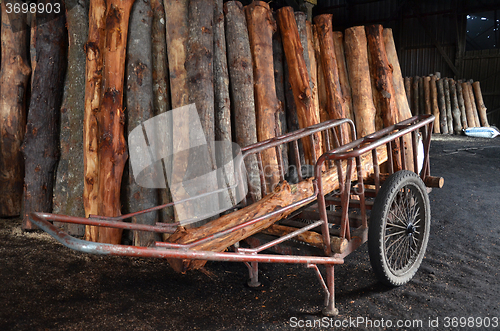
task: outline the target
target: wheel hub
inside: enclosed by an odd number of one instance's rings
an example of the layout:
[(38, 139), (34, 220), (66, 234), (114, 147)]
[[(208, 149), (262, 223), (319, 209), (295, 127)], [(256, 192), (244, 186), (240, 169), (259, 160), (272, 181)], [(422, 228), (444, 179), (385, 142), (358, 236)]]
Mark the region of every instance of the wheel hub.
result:
[(416, 230), (416, 227), (411, 223), (409, 224), (408, 225), (406, 230), (406, 234), (409, 236), (413, 236)]

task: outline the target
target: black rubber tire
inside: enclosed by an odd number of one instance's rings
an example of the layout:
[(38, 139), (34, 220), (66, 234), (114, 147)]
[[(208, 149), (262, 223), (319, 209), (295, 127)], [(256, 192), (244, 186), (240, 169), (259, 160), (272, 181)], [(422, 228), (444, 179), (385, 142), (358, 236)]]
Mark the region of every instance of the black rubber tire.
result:
[(403, 170), (393, 174), (385, 181), (376, 197), (371, 214), (368, 233), (368, 246), (371, 265), (379, 280), (386, 285), (395, 287), (403, 285), (410, 281), (417, 271), (424, 257), (430, 232), (430, 222), (431, 218), (429, 198), (425, 184), (415, 172)]

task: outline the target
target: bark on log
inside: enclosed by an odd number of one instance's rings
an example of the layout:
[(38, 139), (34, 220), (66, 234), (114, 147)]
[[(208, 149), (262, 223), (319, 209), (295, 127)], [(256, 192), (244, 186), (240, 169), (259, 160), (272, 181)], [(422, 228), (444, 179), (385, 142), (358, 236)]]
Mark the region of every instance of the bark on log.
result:
[[(370, 53), (371, 63), (370, 74), (376, 88), (374, 95), (381, 111), (384, 127), (390, 126), (399, 122), (400, 118), (396, 100), (393, 82), (393, 74), (386, 53), (383, 37), (383, 29), (381, 25), (373, 25), (365, 27), (368, 43), (368, 48)], [(402, 170), (400, 154), (402, 148), (397, 140), (393, 145), (392, 155), (393, 154), (394, 171)]]
[(459, 80), (456, 84), (458, 103), (461, 115), (461, 124), (464, 130), (468, 127), (467, 121), (467, 118), (464, 101), (464, 96), (461, 82)]
[[(227, 47), (228, 68), (229, 70), (232, 111), (232, 119), (234, 126), (234, 139), (239, 146), (244, 147), (257, 142), (257, 138), (253, 78), (252, 59), (246, 21), (242, 4), (237, 1), (229, 1), (224, 4), (225, 22), (225, 28)], [(253, 201), (257, 201), (261, 199), (261, 186), (256, 156), (251, 156), (245, 160), (245, 164), (249, 179), (249, 192)]]
[[(25, 179), (23, 203), (24, 205), (22, 229), (27, 230), (34, 229), (34, 225), (29, 221), (29, 213), (34, 212), (52, 212), (53, 189), (55, 170), (59, 155), (59, 113), (62, 101), (64, 78), (66, 67), (67, 33), (65, 26), (65, 15), (39, 13), (36, 18), (38, 22), (46, 20), (45, 24), (38, 25), (36, 31), (36, 67), (33, 73), (33, 82), (31, 90), (31, 99), (28, 114), (26, 132), (22, 148), (25, 160)], [(39, 3), (47, 4), (51, 2), (46, 0)]]
[[(26, 107), (27, 99), (28, 83), (31, 71), (29, 61), (27, 38), (29, 30), (24, 15), (7, 14), (6, 2), (1, 2), (1, 46), (0, 103), (0, 217), (10, 217), (20, 215), (23, 191), (24, 175), (24, 162), (21, 147), (24, 138), (27, 112)], [(20, 1), (11, 1), (11, 5), (23, 3)]]
[(317, 58), (314, 43), (314, 35), (312, 25), (310, 21), (306, 21), (307, 39), (307, 51), (309, 55), (310, 67), (310, 86), (312, 93), (312, 97), (313, 107), (321, 122), (321, 114), (319, 106), (318, 76), (318, 62), (320, 62), (320, 58)]
[[(355, 118), (352, 103), (352, 95), (351, 88), (348, 75), (346, 62), (345, 58), (344, 41), (344, 37), (341, 31), (333, 31), (333, 40), (334, 50), (338, 68), (339, 78), (339, 83), (341, 88), (343, 100), (344, 102), (345, 116), (355, 122)], [(352, 141), (351, 131), (348, 129), (349, 135), (349, 140)]]
[(445, 97), (445, 101), (447, 114), (448, 132), (449, 134), (453, 134), (453, 120), (451, 104), (449, 80), (450, 79), (447, 78), (443, 79)]
[(413, 115), (417, 115), (421, 113), (420, 111), (419, 90), (419, 84), (420, 80), (418, 79), (421, 77), (415, 76), (417, 77), (413, 77), (412, 94), (413, 99), (412, 102), (412, 111)]
[[(219, 218), (201, 227), (192, 229), (186, 229), (179, 227), (176, 232), (169, 239), (170, 242), (181, 244), (187, 244), (196, 240), (230, 228), (246, 222), (257, 217), (262, 216), (276, 209), (283, 207), (312, 195), (314, 190), (312, 182), (313, 178), (302, 181), (295, 185), (291, 185), (286, 182), (281, 183), (273, 192), (258, 202)], [(223, 251), (228, 247), (268, 227), (277, 221), (288, 216), (292, 212), (301, 207), (297, 207), (282, 213), (268, 218), (227, 235), (211, 240), (195, 246), (191, 249), (197, 250)], [(206, 261), (170, 259), (169, 262), (175, 271), (180, 272), (184, 272), (190, 269), (198, 269), (203, 267)], [(325, 194), (339, 188), (336, 166), (322, 174), (323, 189)], [(369, 176), (373, 171), (371, 153), (361, 156), (362, 169), (364, 169), (363, 177)], [(387, 159), (387, 150), (384, 146), (378, 148), (378, 164), (384, 163)], [(347, 161), (342, 161), (342, 170), (345, 175), (347, 168)], [(358, 173), (352, 168), (352, 180), (357, 180)]]
[[(292, 7), (285, 7), (278, 10), (278, 20), (288, 67), (290, 69), (290, 82), (293, 92), (300, 127), (303, 128), (320, 123), (319, 113), (314, 108), (314, 104), (312, 98), (312, 92), (310, 86), (310, 81), (306, 64), (304, 58), (304, 54), (307, 53), (301, 45), (299, 34)], [(313, 143), (308, 139), (302, 139), (306, 164), (314, 165), (323, 152), (321, 135), (318, 133), (313, 136)], [(305, 42), (307, 48), (307, 36)]]
[[(321, 53), (321, 60), (323, 69), (327, 98), (327, 110), (330, 116), (330, 119), (340, 119), (346, 117), (346, 112), (339, 77), (338, 67), (334, 49), (332, 25), (332, 14), (323, 14), (313, 18), (317, 28), (319, 42)], [(337, 132), (340, 144), (343, 145), (349, 142), (349, 129), (345, 123)]]
[[(129, 134), (144, 122), (154, 116), (153, 107), (153, 99), (152, 50), (152, 42), (151, 38), (153, 13), (150, 2), (136, 1), (132, 7), (130, 18), (130, 26), (127, 45), (126, 62), (126, 82), (125, 103), (127, 111), (127, 130)], [(158, 193), (156, 189), (141, 187), (136, 182), (130, 166), (124, 177), (125, 199), (124, 208), (126, 212), (133, 212), (157, 206), (158, 202)], [(137, 246), (147, 246), (160, 239), (156, 233), (142, 231), (133, 231), (133, 244)], [(159, 221), (158, 211), (136, 216), (131, 219), (132, 223), (154, 225)], [(128, 148), (137, 148), (135, 145)]]
[(453, 123), (454, 133), (456, 134), (460, 134), (462, 130), (462, 126), (460, 117), (461, 115), (458, 103), (458, 101), (456, 85), (454, 80), (451, 79), (449, 80), (450, 90), (451, 105), (452, 109)]
[[(106, 6), (104, 0), (96, 0), (89, 3), (89, 21), (88, 40), (84, 48), (86, 56), (85, 106), (83, 124), (83, 138), (84, 178), (84, 185), (83, 200), (86, 218), (90, 215), (98, 215), (99, 197), (99, 187), (98, 183), (99, 179), (99, 160), (98, 149), (99, 129), (98, 122), (102, 89), (103, 54), (105, 41), (105, 16)], [(90, 226), (85, 226), (85, 239), (98, 238), (98, 227)]]
[(477, 81), (472, 84), (477, 105), (479, 116), (481, 122), (481, 126), (484, 127), (488, 127), (490, 126), (488, 122), (487, 115), (486, 110), (487, 112), (487, 109), (484, 103), (481, 90), (480, 83), (481, 82)]
[(413, 116), (412, 105), (412, 90), (411, 85), (412, 87), (411, 77), (405, 77), (404, 80), (404, 84), (407, 100), (409, 106), (412, 113)]
[[(61, 113), (60, 143), (61, 153), (57, 169), (54, 191), (53, 208), (54, 213), (81, 217), (85, 216), (83, 200), (84, 181), (83, 142), (83, 128), (85, 95), (81, 92), (85, 91), (85, 58), (84, 45), (88, 37), (88, 3), (74, 0), (66, 0), (64, 4), (72, 10), (66, 11), (66, 17), (69, 40), (68, 51), (68, 66), (65, 83)], [(70, 235), (84, 236), (85, 226), (71, 223), (59, 223)]]
[[(389, 64), (392, 68), (393, 80), (393, 84), (398, 112), (399, 121), (403, 121), (412, 117), (407, 98), (405, 93), (404, 82), (402, 75), (392, 31), (392, 29), (387, 28), (383, 30), (383, 35), (385, 47)], [(413, 171), (414, 167), (413, 156), (413, 150), (411, 134), (408, 134), (403, 137), (404, 142), (405, 164), (405, 169)]]
[[(275, 137), (276, 127), (276, 113), (279, 108), (279, 104), (276, 93), (273, 68), (272, 49), (272, 35), (276, 30), (276, 25), (271, 13), (269, 5), (262, 1), (256, 1), (245, 7), (245, 11), (248, 27), (249, 37), (253, 62), (256, 118), (257, 128), (257, 135), (258, 141), (263, 141)], [(276, 152), (275, 149), (268, 149), (261, 153), (262, 157), (262, 164), (266, 181), (266, 188), (264, 194), (268, 194), (272, 192), (275, 185), (279, 184), (279, 172)]]
[(419, 77), (419, 108), (420, 114), (425, 114), (425, 92), (424, 81), (424, 77)]
[(437, 82), (437, 78), (434, 74), (431, 78), (430, 84), (431, 100), (432, 109), (432, 113), (435, 117), (435, 119), (433, 129), (434, 133), (441, 133), (440, 126), (440, 112), (438, 104)]
[(321, 122), (327, 121), (329, 119), (329, 115), (327, 111), (327, 99), (324, 72), (321, 60), (321, 54), (318, 36), (317, 28), (316, 24), (312, 26), (313, 31), (313, 35), (315, 55), (317, 60), (318, 84), (318, 103), (320, 114), (320, 118)]
[[(117, 216), (121, 214), (120, 192), (123, 172), (126, 161), (128, 157), (127, 146), (124, 136), (124, 128), (125, 116), (123, 108), (123, 99), (125, 64), (123, 60), (126, 55), (127, 38), (130, 13), (134, 0), (110, 0), (107, 4), (105, 21), (106, 27), (106, 41), (103, 54), (103, 96), (101, 102), (98, 122), (99, 126), (99, 147), (98, 151), (99, 163), (99, 215), (106, 216)], [(92, 240), (106, 243), (119, 244), (121, 240), (122, 229), (99, 228), (97, 238), (89, 238)]]
[(481, 125), (479, 119), (478, 111), (477, 108), (476, 103), (474, 98), (474, 94), (471, 82), (470, 81), (467, 83), (469, 96), (472, 108), (474, 119), (475, 125), (476, 127), (480, 127)]
[(432, 114), (431, 100), (430, 91), (430, 82), (431, 78), (429, 76), (425, 76), (423, 80), (424, 88), (425, 110), (425, 114)]
[(376, 131), (375, 126), (375, 117), (376, 111), (373, 99), (368, 58), (367, 41), (364, 26), (358, 26), (349, 28), (345, 32), (345, 52), (348, 71), (352, 94), (353, 106), (357, 134), (358, 138), (363, 137)]
[(444, 90), (443, 79), (438, 79), (437, 82), (438, 101), (439, 105), (440, 123), (440, 130), (442, 134), (448, 134), (447, 109), (446, 110), (445, 95)]
[(466, 112), (467, 123), (467, 127), (476, 127), (475, 122), (472, 105), (471, 104), (471, 100), (469, 92), (468, 86), (469, 85), (465, 82), (461, 84), (462, 86), (463, 95), (464, 99), (464, 103)]
[[(152, 41), (152, 68), (153, 90), (153, 114), (158, 115), (166, 112), (171, 109), (169, 79), (169, 73), (167, 56), (166, 33), (166, 21), (165, 10), (163, 0), (151, 0), (151, 5), (153, 13), (151, 43)], [(175, 218), (173, 206), (159, 211), (159, 217), (161, 222), (173, 222)], [(166, 204), (172, 202), (172, 198), (168, 187), (164, 189), (158, 189), (158, 200), (159, 204)], [(165, 149), (172, 150), (172, 137), (167, 137), (164, 139)], [(168, 134), (169, 130), (165, 130), (163, 134)]]

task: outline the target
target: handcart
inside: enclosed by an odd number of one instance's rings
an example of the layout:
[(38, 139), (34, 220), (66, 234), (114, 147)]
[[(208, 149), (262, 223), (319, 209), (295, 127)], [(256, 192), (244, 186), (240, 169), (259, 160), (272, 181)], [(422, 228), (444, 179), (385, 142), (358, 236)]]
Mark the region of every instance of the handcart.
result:
[[(285, 145), (294, 148), (299, 182), (303, 182), (299, 152), (299, 140), (312, 139), (315, 134), (322, 134), (329, 151), (318, 157), (314, 169), (314, 174), (308, 181), (312, 186), (310, 195), (234, 226), (189, 243), (156, 242), (150, 247), (142, 247), (91, 242), (72, 237), (55, 226), (50, 222), (63, 222), (162, 233), (174, 233), (180, 223), (158, 223), (154, 225), (135, 224), (123, 221), (135, 216), (172, 206), (172, 203), (117, 217), (92, 216), (85, 218), (44, 213), (31, 213), (30, 218), (32, 222), (69, 248), (88, 253), (140, 257), (150, 257), (191, 261), (223, 261), (244, 262), (249, 270), (249, 286), (258, 286), (258, 263), (298, 263), (314, 270), (325, 293), (323, 313), (328, 316), (338, 315), (334, 297), (334, 265), (343, 263), (346, 256), (368, 241), (370, 260), (375, 273), (382, 282), (391, 286), (399, 286), (409, 282), (419, 268), (425, 253), (429, 236), (431, 215), (428, 193), (432, 187), (442, 187), (444, 179), (430, 176), (429, 151), (434, 120), (434, 115), (418, 115), (357, 140), (353, 122), (348, 119), (332, 120), (322, 123), (243, 148), (243, 159), (255, 154), (259, 162), (261, 153), (268, 149), (275, 149), (280, 167), (280, 179), (284, 181), (283, 161), (280, 156), (280, 148)], [(244, 236), (224, 251), (215, 251), (195, 249), (201, 244), (248, 229), (267, 220), (266, 227), (261, 231)], [(401, 170), (395, 172), (393, 148), (397, 145), (405, 148), (404, 135), (411, 137), (414, 171), (406, 170), (405, 152), (399, 152)], [(349, 126), (354, 142), (335, 148), (330, 148), (330, 137), (337, 137), (340, 125)], [(329, 178), (324, 175), (333, 170), (339, 185), (334, 189), (327, 190)], [(228, 214), (255, 204), (245, 199)], [(322, 275), (317, 265), (325, 265), (326, 275)], [(381, 167), (381, 152), (386, 156), (386, 163)], [(261, 161), (261, 184), (265, 185)], [(303, 237), (315, 237), (315, 242)], [(423, 158), (419, 156), (419, 146), (421, 153), (423, 148)]]

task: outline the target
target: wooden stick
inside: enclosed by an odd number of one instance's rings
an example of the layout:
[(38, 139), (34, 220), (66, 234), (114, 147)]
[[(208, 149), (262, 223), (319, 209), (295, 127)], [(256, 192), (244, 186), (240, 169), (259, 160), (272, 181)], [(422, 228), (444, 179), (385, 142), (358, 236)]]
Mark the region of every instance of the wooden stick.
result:
[(435, 120), (433, 128), (434, 133), (441, 133), (440, 126), (440, 110), (438, 104), (438, 99), (437, 86), (436, 81), (437, 83), (437, 78), (434, 74), (431, 78), (430, 85), (432, 112), (432, 114), (435, 116)]
[(366, 34), (363, 26), (358, 26), (350, 28), (345, 31), (345, 52), (348, 71), (352, 94), (353, 108), (357, 133), (358, 138), (363, 137), (376, 131), (375, 126), (375, 115), (376, 111), (374, 103), (371, 85)]
[(459, 108), (461, 115), (461, 124), (463, 129), (465, 129), (468, 127), (467, 123), (467, 119), (464, 101), (464, 96), (461, 82), (459, 80), (456, 84), (457, 95)]
[(451, 105), (450, 89), (449, 82), (449, 78), (444, 78), (443, 81), (444, 86), (445, 100), (447, 116), (446, 115), (448, 126), (448, 132), (449, 134), (453, 134), (453, 119)]
[[(321, 53), (321, 59), (325, 82), (327, 97), (327, 110), (331, 119), (336, 119), (345, 118), (346, 114), (342, 92), (340, 84), (337, 61), (335, 56), (333, 40), (332, 21), (332, 14), (325, 14), (314, 17), (314, 21), (317, 27), (318, 37)], [(339, 135), (340, 143), (343, 145), (348, 142), (348, 133), (346, 125), (343, 125), (341, 129), (336, 133)]]
[(479, 115), (481, 122), (481, 126), (485, 127), (489, 127), (490, 126), (488, 122), (487, 115), (486, 113), (487, 109), (484, 103), (481, 90), (480, 83), (481, 82), (477, 81), (472, 84), (472, 85), (474, 92), (475, 97), (477, 104)]
[[(224, 4), (225, 22), (225, 28), (227, 48), (228, 68), (229, 71), (232, 107), (232, 118), (234, 125), (234, 139), (239, 146), (244, 147), (257, 142), (257, 136), (254, 91), (254, 83), (251, 52), (246, 21), (242, 4), (238, 1), (229, 1)], [(262, 198), (261, 189), (261, 185), (256, 155), (252, 155), (245, 160), (245, 164), (249, 179), (249, 192), (253, 201), (257, 201)]]
[[(21, 15), (8, 14), (5, 0), (1, 4), (1, 52), (0, 97), (0, 192), (0, 217), (10, 217), (20, 215), (22, 201), (24, 177), (24, 161), (21, 146), (24, 138), (27, 112), (26, 105), (28, 84), (31, 71), (29, 63), (29, 51), (27, 41), (29, 31), (25, 16)], [(21, 5), (22, 1), (11, 1), (8, 5)]]
[[(169, 239), (170, 243), (187, 244), (197, 240), (231, 228), (277, 209), (301, 200), (312, 195), (314, 190), (311, 178), (294, 185), (284, 182), (277, 186), (273, 192), (258, 202), (219, 218), (199, 228), (185, 229), (181, 226)], [(268, 227), (301, 207), (295, 207), (285, 212), (268, 218), (254, 224), (221, 237), (202, 243), (190, 249), (194, 250), (223, 251), (228, 247)], [(206, 261), (170, 259), (169, 263), (176, 272), (184, 272), (190, 269), (198, 269), (204, 266)], [(339, 184), (336, 166), (322, 174), (323, 189), (325, 194), (339, 188)], [(366, 177), (373, 173), (373, 166), (371, 153), (361, 156), (361, 166), (364, 171), (363, 176)], [(387, 148), (383, 146), (377, 149), (378, 164), (384, 163), (387, 159)], [(353, 167), (352, 172), (352, 180), (357, 180), (357, 172)], [(347, 161), (341, 163), (344, 175), (347, 169)]]
[[(320, 123), (319, 113), (313, 108), (312, 93), (310, 87), (310, 82), (305, 61), (303, 48), (300, 43), (300, 39), (292, 7), (284, 7), (278, 10), (278, 21), (282, 38), (284, 50), (290, 75), (290, 83), (292, 87), (300, 127), (304, 128), (315, 124)], [(305, 155), (306, 163), (313, 165), (322, 153), (322, 141), (319, 133), (313, 136), (313, 144), (307, 139), (302, 139)]]
[[(256, 1), (245, 7), (245, 13), (247, 21), (249, 34), (250, 46), (252, 54), (253, 64), (256, 114), (257, 132), (258, 141), (263, 141), (275, 137), (276, 127), (276, 119), (275, 114), (279, 107), (279, 103), (276, 94), (273, 68), (272, 49), (272, 34), (277, 29), (268, 4), (262, 1)], [(262, 153), (262, 163), (266, 180), (266, 191), (262, 194), (268, 194), (272, 192), (273, 187), (279, 183), (279, 175), (277, 158), (275, 149), (268, 149)]]
[(460, 117), (461, 113), (459, 108), (458, 101), (457, 93), (456, 84), (454, 80), (450, 79), (449, 81), (450, 89), (451, 104), (453, 120), (454, 133), (456, 134), (460, 134), (462, 130), (462, 126)]
[(440, 112), (439, 111), (440, 117), (440, 130), (442, 134), (447, 134), (449, 133), (448, 128), (447, 116), (447, 112), (445, 100), (445, 95), (444, 88), (443, 79), (438, 79), (437, 82), (438, 99)]

